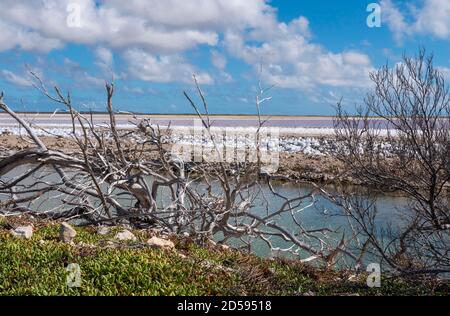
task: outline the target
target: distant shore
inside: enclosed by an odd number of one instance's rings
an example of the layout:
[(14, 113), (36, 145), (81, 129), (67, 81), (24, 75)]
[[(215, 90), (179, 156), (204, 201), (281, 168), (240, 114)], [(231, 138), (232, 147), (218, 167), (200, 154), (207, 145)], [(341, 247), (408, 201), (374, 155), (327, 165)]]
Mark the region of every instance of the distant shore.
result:
[[(150, 113), (140, 113), (120, 111), (115, 116), (122, 117), (129, 117), (138, 116), (144, 118), (156, 118), (193, 119), (198, 118), (198, 114), (172, 114)], [(333, 120), (335, 116), (315, 115), (265, 115), (260, 116), (264, 120), (273, 118), (279, 120)], [(70, 117), (70, 114), (66, 112), (22, 112), (18, 111), (16, 113), (22, 116), (33, 116), (51, 118)], [(210, 117), (217, 119), (245, 119), (258, 120), (258, 116), (250, 114), (209, 114)], [(107, 117), (110, 115), (106, 112), (79, 112), (84, 115), (92, 114), (95, 117)], [(9, 115), (5, 113), (0, 113), (0, 118), (9, 117)]]
[[(151, 113), (139, 112), (117, 111), (116, 114), (129, 116), (136, 115), (140, 116), (169, 117), (197, 117), (197, 114), (193, 113)], [(298, 115), (276, 114), (262, 114), (261, 117), (264, 118), (268, 118), (272, 117), (282, 119), (284, 118), (289, 119), (295, 118), (300, 119), (321, 119), (334, 118), (334, 115)], [(22, 115), (32, 114), (49, 115), (53, 116), (64, 115), (69, 115), (68, 111), (58, 111), (54, 112), (50, 111), (15, 111), (15, 113)], [(241, 118), (257, 118), (258, 116), (254, 114), (236, 114), (217, 113), (213, 114), (209, 114), (210, 117)], [(80, 111), (81, 114), (103, 115), (107, 116), (109, 112), (99, 111)], [(4, 113), (0, 113), (0, 115), (8, 115)]]
[[(271, 128), (277, 128), (280, 134), (289, 134), (305, 136), (323, 136), (333, 134), (334, 122), (332, 117), (319, 116), (315, 117), (309, 116), (262, 116), (261, 119), (264, 123), (264, 127)], [(152, 120), (152, 124), (162, 127), (169, 127), (176, 129), (191, 128), (199, 124), (199, 118), (195, 115), (173, 115), (135, 114), (136, 118), (130, 114), (116, 114), (116, 123), (119, 128), (126, 129), (133, 128), (138, 121), (142, 119)], [(34, 128), (72, 129), (72, 123), (70, 115), (66, 113), (22, 113), (18, 115), (31, 122)], [(259, 126), (259, 120), (257, 116), (219, 115), (214, 115), (210, 117), (212, 124), (215, 128), (255, 128)], [(0, 129), (14, 128), (19, 125), (13, 118), (4, 113), (0, 113)], [(95, 125), (101, 127), (108, 126), (109, 119), (109, 115), (104, 113), (92, 114), (92, 119)], [(90, 118), (90, 114), (86, 114), (86, 117)]]

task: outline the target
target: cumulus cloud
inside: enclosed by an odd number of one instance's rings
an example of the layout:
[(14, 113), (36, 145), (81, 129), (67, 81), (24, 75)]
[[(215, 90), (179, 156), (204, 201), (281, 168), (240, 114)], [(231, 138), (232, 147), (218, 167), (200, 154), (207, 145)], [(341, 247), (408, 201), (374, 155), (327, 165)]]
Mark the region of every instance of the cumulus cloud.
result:
[[(2, 9), (0, 13), (0, 18), (10, 24), (33, 30), (44, 37), (64, 42), (87, 44), (103, 43), (111, 47), (120, 48), (136, 46), (155, 52), (175, 53), (203, 44), (213, 46), (217, 44), (219, 37), (218, 33), (228, 27), (241, 28), (249, 26), (267, 25), (275, 21), (274, 10), (262, 0), (248, 0), (244, 1), (236, 0), (200, 0), (188, 1), (172, 0), (168, 1), (150, 0), (132, 0), (127, 2), (115, 0), (105, 1), (98, 5), (97, 1), (91, 0), (49, 0), (33, 2), (26, 0), (2, 0)], [(79, 27), (74, 27), (69, 21), (73, 15), (79, 19)]]
[(107, 69), (111, 69), (113, 64), (114, 59), (113, 54), (109, 49), (102, 47), (98, 47), (95, 52), (97, 60), (97, 64), (102, 68)]
[[(1, 41), (8, 43), (0, 49), (6, 50), (16, 48), (24, 50), (49, 51), (69, 43), (88, 45), (94, 48), (98, 66), (110, 70), (116, 52), (124, 58), (129, 74), (136, 79), (155, 82), (190, 82), (192, 73), (196, 73), (200, 82), (211, 85), (214, 81), (210, 74), (198, 69), (182, 56), (189, 50), (200, 47), (208, 46), (212, 49), (211, 62), (219, 72), (219, 81), (233, 81), (226, 69), (228, 57), (219, 47), (225, 47), (226, 53), (257, 68), (261, 63), (265, 65), (264, 80), (286, 88), (311, 89), (318, 85), (338, 86), (366, 86), (371, 64), (370, 60), (366, 55), (353, 51), (333, 53), (312, 42), (309, 22), (306, 17), (301, 16), (288, 23), (278, 21), (276, 9), (266, 0), (165, 0), (131, 0), (127, 1), (117, 0), (100, 1), (92, 0), (3, 0), (0, 15)], [(16, 33), (22, 34), (17, 38), (13, 38)], [(90, 82), (96, 81), (91, 75)]]
[(171, 0), (162, 1), (158, 0), (129, 0), (125, 6), (122, 0), (110, 0), (108, 2), (111, 7), (122, 7), (124, 11), (130, 14), (141, 17), (148, 21), (157, 25), (163, 25), (168, 28), (184, 30), (187, 27), (199, 30), (208, 31), (208, 30), (221, 31), (228, 29), (231, 27), (238, 29), (245, 28), (249, 26), (256, 27), (265, 27), (274, 26), (276, 19), (276, 10), (263, 0), (193, 0), (189, 1)]
[(46, 52), (56, 48), (59, 48), (63, 46), (63, 44), (60, 40), (51, 38), (44, 37), (40, 33), (33, 31), (27, 30), (26, 28), (13, 24), (2, 21), (0, 16), (0, 52), (18, 48), (18, 49), (27, 51), (31, 51)]
[(196, 74), (198, 80), (200, 84), (211, 84), (213, 81), (209, 74), (202, 72), (197, 72), (193, 66), (185, 62), (183, 58), (177, 55), (165, 56), (155, 56), (138, 49), (132, 49), (125, 52), (124, 57), (128, 64), (130, 73), (133, 77), (140, 80), (163, 83), (174, 82), (181, 82), (192, 83), (192, 74)]
[(260, 64), (264, 66), (263, 78), (271, 84), (286, 88), (296, 88), (308, 90), (312, 89), (318, 85), (366, 87), (369, 83), (368, 73), (372, 70), (371, 62), (368, 56), (354, 51), (339, 53), (327, 52), (322, 46), (312, 43), (308, 38), (310, 33), (307, 18), (301, 17), (288, 24), (279, 23), (277, 28), (265, 31), (261, 30), (257, 33), (253, 32), (247, 35), (251, 40), (252, 44), (248, 44), (249, 42), (245, 35), (234, 32), (228, 32), (225, 37), (226, 47), (232, 55), (244, 60), (248, 63), (259, 67)]
[(410, 36), (419, 34), (426, 35), (431, 35), (437, 38), (449, 40), (450, 38), (450, 1), (446, 0), (423, 0), (421, 6), (410, 5), (401, 7), (396, 6), (391, 0), (382, 0), (381, 2), (383, 18), (386, 22), (393, 33), (396, 40), (400, 43), (405, 36)]
[(32, 82), (29, 77), (21, 75), (19, 75), (11, 71), (5, 69), (0, 71), (0, 77), (12, 84), (15, 85), (22, 87), (30, 87), (32, 86)]

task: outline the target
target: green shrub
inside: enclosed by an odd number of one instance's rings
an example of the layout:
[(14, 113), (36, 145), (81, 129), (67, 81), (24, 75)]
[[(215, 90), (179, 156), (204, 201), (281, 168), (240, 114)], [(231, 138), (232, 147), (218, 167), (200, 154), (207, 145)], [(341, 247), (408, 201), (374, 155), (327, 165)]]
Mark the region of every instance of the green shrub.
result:
[[(202, 248), (191, 242), (177, 242), (177, 251), (165, 251), (150, 249), (142, 242), (149, 236), (144, 232), (134, 232), (141, 241), (134, 244), (128, 244), (115, 248), (106, 247), (107, 241), (112, 238), (116, 230), (105, 236), (100, 236), (91, 228), (77, 228), (77, 236), (75, 242), (82, 246), (67, 245), (58, 241), (59, 225), (49, 224), (36, 230), (32, 240), (14, 239), (7, 230), (0, 228), (0, 295), (149, 295), (153, 296), (160, 295), (292, 295), (311, 292), (317, 295), (337, 295), (358, 293), (364, 295), (418, 295), (431, 293), (428, 287), (394, 279), (383, 280), (383, 286), (379, 289), (369, 289), (365, 284), (364, 275), (355, 281), (350, 282), (343, 278), (341, 272), (326, 271), (306, 266), (294, 261), (264, 259), (236, 251), (229, 251)], [(79, 264), (81, 271), (81, 286), (77, 288), (69, 288), (66, 283), (68, 274), (66, 267), (70, 264)], [(448, 294), (448, 288), (436, 293), (437, 294)]]

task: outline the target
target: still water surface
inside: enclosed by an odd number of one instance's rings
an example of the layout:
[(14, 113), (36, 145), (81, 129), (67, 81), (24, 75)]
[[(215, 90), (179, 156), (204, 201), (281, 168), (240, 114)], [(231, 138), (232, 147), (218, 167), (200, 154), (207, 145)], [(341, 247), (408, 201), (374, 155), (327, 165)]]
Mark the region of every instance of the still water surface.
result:
[[(325, 228), (338, 232), (332, 236), (339, 240), (344, 232), (348, 236), (351, 232), (347, 221), (345, 217), (338, 215), (343, 213), (336, 205), (317, 194), (314, 205), (304, 210), (296, 215), (297, 220), (301, 223), (304, 228), (310, 230)], [(398, 225), (399, 223), (397, 212), (408, 205), (406, 198), (394, 195), (378, 195), (376, 198), (376, 206), (378, 210), (378, 217), (377, 224), (380, 228), (389, 225)], [(253, 202), (251, 212), (260, 215), (266, 215), (271, 212), (275, 212), (285, 201), (281, 198), (277, 197), (270, 193), (270, 189), (266, 187), (261, 190), (258, 196)], [(311, 186), (305, 184), (295, 185), (287, 183), (279, 183), (274, 185), (275, 191), (288, 198), (294, 198), (300, 196), (305, 196), (315, 189)], [(48, 196), (42, 198), (39, 202), (31, 204), (29, 207), (38, 211), (44, 211), (52, 208), (58, 208), (61, 203), (61, 197)], [(260, 256), (266, 257), (284, 255), (279, 252), (274, 252), (269, 249), (266, 243), (256, 239), (251, 239), (251, 251)], [(276, 218), (276, 223), (282, 226), (291, 232), (297, 232), (300, 230), (293, 220), (290, 214), (286, 214)], [(280, 239), (273, 238), (272, 242), (278, 247), (283, 248), (290, 246)], [(311, 204), (312, 199), (305, 199), (299, 209)], [(0, 180), (7, 181), (20, 171), (18, 169), (15, 174), (11, 173)], [(236, 240), (229, 240), (233, 246), (240, 246), (243, 244)], [(170, 194), (167, 190), (162, 192), (161, 203), (165, 200), (164, 194)], [(7, 197), (0, 194), (0, 201)], [(54, 177), (50, 174), (46, 179), (49, 180)], [(327, 188), (328, 191), (333, 192), (334, 188)], [(134, 201), (128, 201), (130, 206), (134, 204)], [(30, 178), (27, 182), (34, 181)], [(267, 208), (267, 202), (271, 205)], [(307, 254), (299, 254), (303, 257)], [(153, 180), (148, 179), (149, 183)], [(221, 235), (216, 237), (220, 239)]]

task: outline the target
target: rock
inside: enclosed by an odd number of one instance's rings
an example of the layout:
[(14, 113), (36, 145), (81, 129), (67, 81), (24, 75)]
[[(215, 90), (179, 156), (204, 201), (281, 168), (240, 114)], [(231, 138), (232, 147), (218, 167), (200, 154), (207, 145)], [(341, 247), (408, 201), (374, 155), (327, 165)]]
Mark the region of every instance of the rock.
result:
[(226, 251), (230, 250), (230, 247), (228, 245), (222, 244), (220, 246), (222, 250)]
[(128, 230), (123, 230), (123, 231), (116, 234), (114, 238), (121, 241), (136, 241), (137, 239), (135, 235)]
[(172, 241), (163, 239), (157, 237), (153, 237), (147, 241), (147, 243), (150, 247), (154, 248), (163, 249), (174, 249), (175, 247), (174, 243)]
[(97, 229), (97, 234), (102, 235), (106, 235), (110, 233), (111, 231), (110, 227), (104, 226), (102, 226)]
[(19, 238), (31, 239), (33, 235), (33, 228), (30, 224), (29, 226), (25, 226), (17, 227), (16, 229), (12, 230), (11, 231), (12, 235)]
[(77, 234), (75, 230), (72, 226), (65, 222), (61, 224), (60, 229), (60, 240), (65, 243), (72, 243), (76, 235)]

